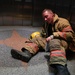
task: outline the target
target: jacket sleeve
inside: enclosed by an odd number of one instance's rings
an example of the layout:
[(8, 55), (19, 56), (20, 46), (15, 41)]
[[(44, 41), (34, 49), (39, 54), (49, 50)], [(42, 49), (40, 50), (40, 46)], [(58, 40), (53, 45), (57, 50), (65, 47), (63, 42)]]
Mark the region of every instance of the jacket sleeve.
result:
[(58, 27), (58, 31), (57, 32), (53, 32), (54, 37), (57, 38), (66, 39), (64, 40), (71, 41), (73, 38), (73, 33), (74, 33), (69, 23), (64, 23), (66, 24), (62, 24), (62, 25)]

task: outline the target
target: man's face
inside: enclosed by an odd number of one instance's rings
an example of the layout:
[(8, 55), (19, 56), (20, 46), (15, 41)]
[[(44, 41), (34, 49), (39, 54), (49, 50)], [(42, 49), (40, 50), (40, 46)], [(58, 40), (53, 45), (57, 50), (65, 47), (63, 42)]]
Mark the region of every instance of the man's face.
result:
[(53, 14), (47, 11), (46, 10), (43, 14), (43, 17), (46, 23), (47, 22), (48, 24), (52, 24), (53, 22)]

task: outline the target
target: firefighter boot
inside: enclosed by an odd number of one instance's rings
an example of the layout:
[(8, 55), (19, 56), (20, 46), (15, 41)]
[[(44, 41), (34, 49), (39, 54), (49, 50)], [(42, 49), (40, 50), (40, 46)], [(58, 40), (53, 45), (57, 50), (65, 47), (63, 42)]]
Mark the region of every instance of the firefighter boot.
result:
[(24, 61), (24, 62), (28, 62), (31, 58), (33, 55), (32, 53), (31, 53), (27, 50), (26, 49), (23, 51), (22, 52), (14, 49), (11, 49), (11, 54), (13, 58)]

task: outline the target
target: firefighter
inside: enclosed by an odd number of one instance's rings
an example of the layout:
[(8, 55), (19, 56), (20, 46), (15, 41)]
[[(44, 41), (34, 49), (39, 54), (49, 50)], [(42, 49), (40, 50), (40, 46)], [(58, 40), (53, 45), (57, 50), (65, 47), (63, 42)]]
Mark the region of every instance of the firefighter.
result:
[[(22, 59), (26, 61), (26, 60), (29, 61), (40, 49), (40, 47), (45, 50), (47, 51), (46, 48), (46, 44), (47, 46), (47, 47), (50, 52), (50, 60), (49, 62), (50, 66), (56, 70), (57, 70), (57, 74), (54, 73), (54, 75), (70, 75), (70, 74), (67, 67), (66, 51), (70, 49), (69, 48), (71, 49), (72, 45), (72, 43), (74, 35), (74, 31), (73, 31), (71, 26), (68, 20), (60, 17), (59, 18), (57, 14), (53, 13), (53, 11), (49, 9), (44, 9), (42, 13), (43, 18), (45, 22), (44, 26), (43, 24), (42, 33), (41, 31), (40, 36), (36, 35), (38, 36), (33, 36), (34, 34), (31, 35), (31, 39), (28, 39), (30, 40), (26, 42), (31, 45), (26, 45), (25, 48), (22, 48), (22, 52), (12, 49), (11, 52), (12, 56), (15, 58), (19, 58), (21, 61)], [(75, 51), (75, 48), (73, 48), (73, 51)], [(30, 44), (31, 43), (33, 44)]]
[(67, 63), (66, 54), (66, 50), (68, 50), (69, 46), (72, 41), (74, 33), (74, 31), (73, 31), (71, 26), (68, 20), (60, 17), (57, 17), (59, 16), (51, 11), (53, 10), (48, 9), (44, 9), (46, 10), (43, 10), (42, 14), (43, 18), (46, 23), (43, 28), (43, 32), (42, 35), (45, 31), (46, 35), (46, 42), (49, 42), (50, 50), (50, 66), (56, 70), (57, 70), (57, 74), (54, 75), (70, 75), (70, 74), (67, 68)]

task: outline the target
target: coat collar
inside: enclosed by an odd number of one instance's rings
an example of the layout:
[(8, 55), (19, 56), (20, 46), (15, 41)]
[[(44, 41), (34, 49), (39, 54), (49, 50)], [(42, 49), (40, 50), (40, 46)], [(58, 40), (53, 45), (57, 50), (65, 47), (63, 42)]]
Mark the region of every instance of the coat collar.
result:
[(53, 20), (53, 24), (54, 23), (58, 20), (58, 15), (56, 13)]

